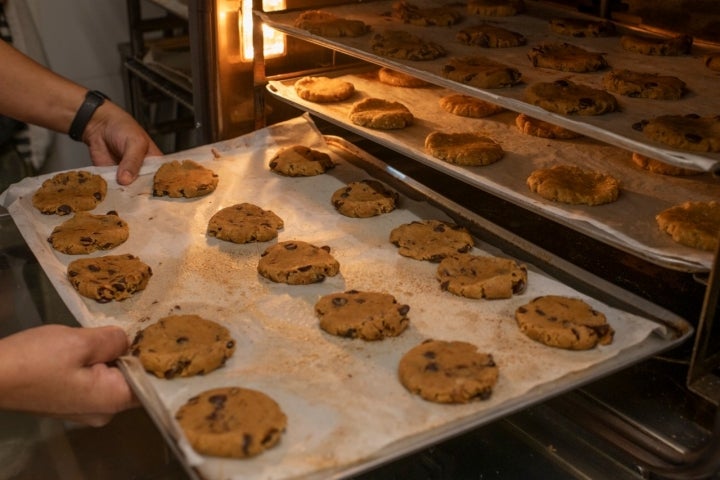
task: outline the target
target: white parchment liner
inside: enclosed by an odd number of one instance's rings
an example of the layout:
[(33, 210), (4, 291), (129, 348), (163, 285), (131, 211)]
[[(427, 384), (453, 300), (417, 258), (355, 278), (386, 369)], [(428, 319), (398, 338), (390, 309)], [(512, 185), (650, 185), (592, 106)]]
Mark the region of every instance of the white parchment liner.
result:
[[(114, 182), (114, 168), (87, 168), (102, 175), (108, 182), (108, 196), (93, 212), (115, 210), (130, 224), (130, 240), (110, 252), (91, 255), (133, 253), (152, 267), (154, 274), (145, 290), (124, 301), (101, 304), (77, 295), (65, 277), (66, 265), (76, 257), (54, 252), (46, 240), (53, 227), (67, 218), (40, 214), (31, 204), (31, 195), (48, 176), (29, 178), (13, 186), (0, 198), (66, 304), (83, 326), (120, 325), (130, 334), (168, 314), (194, 313), (226, 325), (237, 342), (237, 351), (224, 367), (205, 376), (167, 381), (135, 371), (133, 380), (153, 393), (145, 396), (148, 408), (168, 418), (189, 398), (207, 388), (235, 385), (261, 390), (276, 399), (288, 416), (288, 429), (276, 447), (248, 461), (195, 456), (181, 439), (185, 462), (194, 464), (206, 479), (278, 479), (317, 474), (325, 469), (342, 469), (382, 454), (385, 447), (465, 418), (474, 421), (523, 404), (524, 396), (573, 374), (579, 381), (593, 378), (597, 369), (614, 357), (628, 353), (661, 328), (654, 322), (610, 308), (530, 268), (528, 291), (511, 299), (490, 301), (461, 298), (440, 290), (434, 276), (437, 265), (401, 257), (387, 239), (392, 227), (424, 218), (446, 218), (444, 214), (426, 204), (402, 198), (402, 209), (370, 219), (351, 219), (338, 214), (330, 204), (330, 195), (348, 182), (366, 178), (365, 172), (333, 155), (340, 164), (326, 175), (306, 178), (286, 178), (268, 171), (267, 161), (280, 147), (302, 144), (325, 150), (324, 139), (305, 116), (239, 138), (147, 161), (140, 178), (128, 188)], [(294, 286), (273, 283), (256, 274), (257, 260), (267, 244), (236, 245), (205, 236), (209, 216), (222, 208), (245, 200), (275, 211), (286, 222), (278, 240), (296, 239), (329, 246), (341, 265), (341, 274), (316, 285)], [(468, 341), (493, 354), (501, 374), (491, 399), (463, 405), (439, 405), (409, 394), (397, 381), (396, 367), (403, 353), (427, 338)], [(613, 344), (582, 352), (554, 349), (536, 343), (519, 333), (512, 316), (515, 308), (542, 294), (578, 295), (606, 314), (616, 334)], [(328, 335), (319, 330), (312, 306), (321, 295), (351, 289), (388, 291), (410, 306), (410, 327), (401, 336), (376, 342), (345, 339)], [(219, 173), (218, 189), (208, 196), (190, 200), (152, 197), (152, 177), (160, 163), (171, 159), (194, 159)], [(490, 251), (478, 248), (474, 253), (482, 256)]]

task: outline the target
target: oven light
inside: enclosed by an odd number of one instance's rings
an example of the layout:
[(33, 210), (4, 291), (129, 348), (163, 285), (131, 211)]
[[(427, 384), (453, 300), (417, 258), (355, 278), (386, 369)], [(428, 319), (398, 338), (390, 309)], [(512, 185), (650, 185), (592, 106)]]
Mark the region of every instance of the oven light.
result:
[[(252, 39), (253, 29), (252, 0), (242, 0), (242, 6), (241, 11), (244, 12), (241, 16), (239, 28), (240, 28), (242, 40), (242, 57), (243, 61), (249, 61), (254, 58), (253, 43)], [(264, 55), (266, 59), (284, 55), (286, 50), (285, 35), (263, 24), (262, 28), (264, 49)], [(285, 9), (285, 0), (263, 0), (263, 11), (275, 11)]]

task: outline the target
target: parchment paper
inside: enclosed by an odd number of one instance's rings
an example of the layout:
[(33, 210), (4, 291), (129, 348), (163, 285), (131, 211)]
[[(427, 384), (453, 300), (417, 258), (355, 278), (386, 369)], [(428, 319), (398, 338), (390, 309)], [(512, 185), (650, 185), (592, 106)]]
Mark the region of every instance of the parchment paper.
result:
[[(76, 257), (53, 251), (46, 240), (53, 227), (67, 218), (40, 214), (31, 204), (31, 195), (48, 176), (30, 178), (14, 185), (0, 198), (66, 304), (83, 326), (120, 325), (131, 335), (167, 314), (194, 313), (226, 325), (238, 343), (236, 353), (223, 368), (201, 377), (167, 380), (136, 372), (133, 380), (157, 395), (159, 405), (147, 400), (147, 408), (163, 410), (155, 415), (169, 417), (189, 398), (208, 388), (235, 385), (261, 390), (275, 399), (289, 417), (287, 430), (278, 446), (248, 461), (197, 456), (181, 438), (178, 442), (185, 453), (182, 460), (195, 466), (206, 479), (282, 479), (313, 475), (322, 477), (383, 455), (383, 449), (458, 421), (477, 424), (526, 405), (528, 395), (539, 390), (546, 396), (557, 392), (554, 382), (569, 377), (578, 384), (593, 378), (612, 359), (631, 354), (645, 341), (662, 333), (657, 323), (609, 307), (545, 276), (530, 265), (527, 291), (510, 299), (490, 301), (461, 298), (440, 290), (434, 276), (437, 265), (401, 257), (387, 239), (392, 227), (415, 220), (448, 217), (426, 204), (403, 197), (400, 210), (369, 219), (351, 219), (338, 214), (329, 202), (332, 193), (349, 182), (366, 178), (366, 173), (331, 152), (339, 166), (324, 175), (305, 178), (286, 178), (268, 171), (267, 161), (280, 147), (302, 144), (326, 150), (325, 141), (306, 115), (229, 141), (146, 161), (140, 178), (128, 188), (114, 182), (114, 168), (87, 168), (108, 180), (108, 197), (93, 211), (100, 213), (115, 209), (130, 225), (129, 241), (106, 254), (133, 253), (154, 270), (147, 288), (126, 301), (101, 304), (77, 295), (65, 277), (66, 265)], [(340, 274), (319, 284), (300, 286), (276, 284), (257, 275), (258, 255), (271, 243), (236, 245), (205, 236), (209, 216), (222, 208), (245, 200), (274, 211), (286, 221), (278, 240), (298, 239), (329, 247), (341, 266)], [(398, 360), (408, 350), (427, 338), (470, 341), (494, 356), (501, 375), (490, 400), (461, 405), (439, 405), (409, 394), (395, 378)], [(577, 296), (606, 314), (616, 333), (613, 344), (582, 352), (558, 350), (536, 343), (517, 331), (512, 312), (519, 306), (544, 293)], [(313, 306), (321, 295), (351, 289), (388, 291), (409, 307), (410, 328), (400, 336), (375, 343), (328, 336), (318, 328)], [(219, 173), (219, 187), (211, 195), (191, 200), (152, 197), (152, 174), (163, 161), (192, 158)], [(481, 256), (493, 250), (483, 247), (472, 252)]]

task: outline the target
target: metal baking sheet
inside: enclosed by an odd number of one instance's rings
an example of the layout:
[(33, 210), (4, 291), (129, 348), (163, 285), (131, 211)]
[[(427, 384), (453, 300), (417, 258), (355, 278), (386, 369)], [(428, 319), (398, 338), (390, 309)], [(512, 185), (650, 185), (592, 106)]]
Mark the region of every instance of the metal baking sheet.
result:
[[(356, 95), (343, 102), (318, 104), (298, 98), (293, 86), (296, 79), (269, 82), (268, 91), (283, 100), (450, 175), (630, 253), (667, 268), (695, 272), (707, 272), (712, 268), (713, 253), (679, 245), (657, 227), (655, 216), (660, 211), (688, 200), (707, 201), (720, 199), (720, 179), (709, 173), (686, 177), (673, 177), (655, 174), (636, 168), (631, 161), (631, 153), (626, 150), (587, 138), (575, 140), (550, 140), (522, 134), (515, 125), (515, 113), (508, 112), (480, 119), (461, 117), (446, 112), (438, 104), (440, 98), (453, 92), (442, 87), (420, 88), (392, 87), (376, 80), (376, 69), (364, 70), (334, 74), (356, 86)], [(525, 183), (532, 170), (548, 167), (560, 163), (572, 164), (611, 174), (621, 181), (621, 194), (616, 202), (598, 206), (570, 205), (546, 200), (530, 191)], [(453, 165), (433, 157), (424, 151), (424, 140), (429, 133), (436, 130), (458, 132), (471, 131), (484, 133), (501, 144), (506, 153), (503, 159), (491, 165), (479, 167), (465, 167)], [(412, 111), (416, 119), (413, 125), (404, 129), (383, 131), (358, 126), (349, 121), (349, 112), (354, 102), (367, 97), (378, 97), (401, 102)]]
[[(661, 310), (641, 315), (627, 313), (547, 276), (530, 264), (527, 291), (510, 299), (493, 301), (464, 299), (442, 291), (435, 277), (436, 265), (401, 257), (387, 239), (392, 227), (425, 218), (450, 218), (425, 198), (402, 194), (400, 209), (378, 217), (357, 220), (339, 215), (330, 203), (331, 194), (349, 182), (369, 177), (368, 172), (349, 160), (348, 151), (331, 147), (306, 115), (238, 138), (147, 161), (138, 180), (126, 188), (114, 182), (114, 167), (87, 168), (108, 180), (108, 195), (94, 212), (115, 211), (130, 224), (130, 238), (108, 254), (133, 253), (152, 267), (154, 274), (145, 290), (124, 301), (101, 304), (78, 295), (66, 279), (66, 265), (76, 257), (55, 252), (45, 239), (63, 217), (43, 215), (32, 207), (31, 196), (49, 175), (24, 179), (0, 196), (23, 236), (71, 312), (83, 326), (120, 325), (133, 337), (136, 331), (169, 314), (196, 313), (227, 326), (238, 344), (235, 355), (220, 369), (203, 376), (165, 380), (146, 374), (133, 357), (123, 358), (121, 364), (142, 401), (192, 475), (209, 480), (242, 479), (338, 478), (346, 477), (576, 387), (680, 343), (693, 334), (691, 325)], [(276, 399), (289, 418), (288, 429), (277, 446), (246, 461), (200, 456), (190, 449), (173, 418), (174, 411), (188, 399), (207, 388), (235, 385), (261, 390)], [(258, 256), (270, 243), (236, 245), (206, 236), (208, 218), (221, 208), (246, 200), (274, 211), (286, 221), (278, 240), (300, 239), (329, 247), (340, 263), (340, 274), (319, 284), (296, 286), (273, 283), (257, 275)], [(397, 381), (396, 366), (403, 353), (427, 338), (468, 341), (493, 354), (501, 375), (490, 400), (461, 405), (442, 405), (425, 401), (407, 392)], [(578, 296), (606, 314), (616, 333), (614, 343), (588, 351), (575, 352), (549, 348), (530, 340), (519, 332), (512, 317), (516, 308), (542, 293)], [(410, 307), (410, 327), (400, 336), (375, 343), (330, 336), (319, 330), (313, 308), (320, 295), (350, 289), (385, 290)], [(210, 195), (194, 199), (173, 199), (152, 197), (152, 176), (161, 163), (173, 159), (194, 159), (219, 173), (219, 187)], [(266, 165), (277, 149), (300, 143), (329, 152), (339, 166), (322, 176), (289, 179), (270, 172)], [(503, 254), (479, 241), (473, 254)]]
[[(720, 109), (720, 73), (707, 69), (702, 62), (705, 53), (720, 50), (717, 46), (696, 41), (691, 55), (670, 57), (641, 55), (627, 52), (620, 47), (619, 36), (600, 38), (576, 38), (555, 34), (548, 28), (548, 19), (559, 16), (583, 16), (578, 13), (540, 2), (526, 2), (527, 10), (525, 14), (508, 17), (486, 17), (467, 15), (461, 23), (451, 27), (425, 27), (406, 24), (390, 16), (392, 0), (322, 7), (340, 17), (361, 20), (372, 27), (372, 33), (360, 37), (325, 38), (294, 27), (292, 23), (301, 12), (295, 11), (257, 13), (266, 24), (284, 33), (343, 52), (368, 62), (404, 71), (435, 84), (491, 101), (514, 111), (521, 112), (568, 128), (591, 137), (680, 166), (693, 167), (707, 171), (720, 171), (720, 153), (701, 153), (676, 150), (649, 139), (631, 127), (634, 123), (663, 114), (697, 114), (703, 116), (715, 116)], [(552, 81), (563, 78), (602, 90), (601, 80), (605, 72), (572, 73), (532, 67), (527, 55), (530, 47), (544, 42), (567, 42), (592, 51), (606, 53), (606, 58), (611, 67), (677, 76), (686, 82), (690, 91), (682, 100), (663, 101), (632, 98), (616, 95), (622, 111), (596, 116), (568, 116), (555, 114), (525, 102), (522, 97), (525, 87), (533, 83)], [(522, 83), (510, 88), (482, 90), (442, 78), (441, 69), (450, 57), (482, 55), (518, 69), (522, 74)], [(373, 33), (391, 29), (402, 29), (443, 45), (448, 56), (430, 61), (407, 61), (381, 57), (371, 52), (370, 45)], [(490, 49), (464, 45), (455, 39), (456, 33), (464, 27), (485, 22), (522, 33), (527, 37), (527, 45), (513, 48)], [(410, 3), (420, 6), (438, 6), (430, 0), (416, 0)], [(621, 32), (639, 30), (635, 27), (619, 25)], [(459, 4), (458, 9), (464, 13), (464, 7)]]

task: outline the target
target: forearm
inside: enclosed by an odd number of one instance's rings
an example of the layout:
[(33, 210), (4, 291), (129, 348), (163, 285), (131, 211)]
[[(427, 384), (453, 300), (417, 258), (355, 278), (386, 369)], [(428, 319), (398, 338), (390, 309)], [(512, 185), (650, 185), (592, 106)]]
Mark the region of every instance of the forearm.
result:
[(54, 73), (21, 53), (5, 42), (0, 41), (0, 106), (0, 113), (20, 121), (37, 125), (66, 134), (78, 108), (82, 104), (87, 89)]

